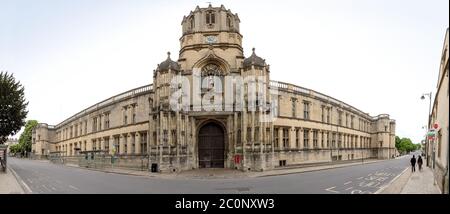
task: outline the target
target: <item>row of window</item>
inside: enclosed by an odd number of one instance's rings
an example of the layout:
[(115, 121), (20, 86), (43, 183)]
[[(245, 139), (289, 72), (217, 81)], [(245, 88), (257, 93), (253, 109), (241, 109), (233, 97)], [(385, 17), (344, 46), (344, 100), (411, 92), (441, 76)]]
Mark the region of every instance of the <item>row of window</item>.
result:
[[(354, 129), (355, 127), (355, 116), (348, 113), (345, 113), (345, 125), (344, 122), (344, 112), (339, 110), (337, 111), (338, 115), (338, 120), (336, 124), (342, 126), (343, 126)], [(321, 106), (321, 121), (324, 123), (331, 124), (332, 122), (331, 117), (332, 119), (332, 107)], [(303, 119), (307, 120), (311, 120), (311, 115), (310, 117), (311, 109), (311, 103), (307, 101), (303, 101)], [(371, 123), (363, 119), (359, 119), (359, 130), (367, 132), (369, 132), (371, 124)], [(298, 117), (297, 112), (297, 101), (296, 97), (291, 99), (292, 103), (292, 117), (296, 118)]]
[[(88, 133), (88, 120), (84, 120), (83, 122), (76, 123), (68, 127), (62, 129), (62, 131), (56, 131), (58, 141), (59, 140), (65, 140), (84, 135)], [(95, 132), (111, 128), (110, 121), (110, 112), (106, 112), (92, 118), (91, 132)], [(135, 124), (137, 119), (136, 114), (136, 108), (137, 104), (133, 104), (129, 106), (124, 106), (122, 109), (122, 121), (123, 121), (122, 125)], [(128, 116), (128, 115), (131, 115), (131, 121)]]
[[(56, 150), (61, 152), (61, 151), (66, 153), (62, 153), (69, 156), (75, 155), (77, 150), (82, 151), (99, 151), (97, 150), (108, 151), (112, 155), (114, 147), (115, 154), (147, 154), (147, 146), (148, 144), (147, 133), (141, 133), (140, 142), (136, 142), (133, 134), (130, 139), (127, 135), (123, 136), (123, 144), (121, 148), (120, 143), (120, 136), (115, 136), (111, 138), (109, 137), (105, 137), (103, 142), (99, 139), (92, 139), (90, 142), (86, 141), (82, 141), (60, 145), (56, 146)], [(131, 148), (127, 148), (128, 146), (128, 141), (132, 142), (131, 143)], [(140, 149), (138, 150), (136, 146), (137, 143), (139, 143)], [(112, 142), (113, 148), (110, 148), (110, 139)]]
[[(371, 144), (371, 138), (367, 137), (358, 136), (326, 131), (320, 132), (317, 130), (312, 129), (312, 130), (305, 129), (301, 135), (301, 129), (295, 129), (295, 148), (369, 148)], [(281, 128), (282, 135), (280, 140), (279, 134), (280, 128), (274, 128), (273, 139), (274, 137), (274, 147), (277, 148), (281, 147), (286, 148), (290, 148), (290, 133), (289, 135), (290, 128)], [(310, 133), (312, 133), (312, 139), (310, 139)], [(320, 143), (319, 140), (319, 134), (320, 136)], [(303, 143), (301, 141), (303, 137)]]
[[(322, 148), (329, 148), (331, 145), (331, 148), (366, 148), (370, 147), (371, 141), (371, 137), (361, 137), (363, 136), (345, 134), (327, 131), (319, 132), (319, 130), (311, 129), (304, 129), (301, 135), (301, 131), (298, 127), (295, 131), (295, 144), (296, 148), (319, 148), (319, 143)], [(291, 128), (281, 128), (282, 137), (280, 139), (279, 134), (280, 128), (274, 128), (273, 136), (274, 142), (275, 147), (280, 147), (280, 145), (285, 148), (289, 148), (290, 136), (289, 132)], [(260, 142), (264, 138), (269, 140), (270, 132), (270, 128), (266, 128), (265, 135), (260, 134), (260, 128), (256, 126), (253, 133), (251, 128), (247, 128), (246, 138), (247, 142)], [(238, 145), (242, 143), (241, 136), (241, 131), (242, 130), (238, 129), (236, 142)], [(312, 140), (310, 137), (310, 131), (312, 135)], [(254, 138), (252, 140), (252, 134), (254, 134)], [(319, 141), (319, 134), (321, 140)], [(303, 138), (302, 143), (300, 140)]]
[[(206, 24), (213, 25), (211, 24), (216, 24), (216, 13), (213, 11), (207, 11), (205, 15)], [(189, 27), (190, 29), (194, 29), (195, 27), (195, 17), (193, 16), (191, 16), (189, 20)], [(226, 21), (227, 28), (228, 27), (233, 27), (233, 23), (232, 18), (230, 15), (228, 15)]]
[[(174, 129), (170, 131), (171, 142), (180, 142), (182, 146), (186, 144), (187, 137), (186, 139), (186, 132), (184, 131), (180, 131), (180, 138), (182, 139), (178, 139), (177, 135), (177, 131), (178, 130)], [(169, 134), (168, 130), (164, 129), (162, 133), (161, 139), (164, 144), (167, 144), (169, 141)], [(157, 132), (153, 132), (153, 143), (157, 143)]]

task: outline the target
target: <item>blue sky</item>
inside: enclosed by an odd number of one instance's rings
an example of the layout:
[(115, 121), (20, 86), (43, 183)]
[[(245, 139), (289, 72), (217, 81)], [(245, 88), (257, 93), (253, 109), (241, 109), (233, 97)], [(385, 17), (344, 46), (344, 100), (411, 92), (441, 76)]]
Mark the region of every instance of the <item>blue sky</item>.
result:
[[(249, 56), (252, 47), (256, 47), (256, 52), (271, 65), (271, 79), (295, 84), (327, 94), (354, 106), (374, 116), (386, 112), (397, 121), (397, 134), (404, 137), (410, 137), (416, 142), (420, 141), (424, 133), (421, 127), (426, 124), (428, 102), (419, 99), (423, 93), (436, 90), (437, 77), (445, 31), (449, 24), (449, 0), (355, 0), (261, 1), (211, 1), (214, 6), (222, 4), (240, 16), (245, 55)], [(29, 101), (29, 118), (55, 125), (68, 117), (104, 99), (127, 90), (151, 83), (153, 69), (166, 58), (166, 52), (171, 50), (173, 58), (177, 58), (182, 18), (198, 5), (207, 6), (206, 1), (84, 0), (73, 1), (65, 0), (0, 0), (0, 70), (10, 71), (26, 86), (26, 96)]]

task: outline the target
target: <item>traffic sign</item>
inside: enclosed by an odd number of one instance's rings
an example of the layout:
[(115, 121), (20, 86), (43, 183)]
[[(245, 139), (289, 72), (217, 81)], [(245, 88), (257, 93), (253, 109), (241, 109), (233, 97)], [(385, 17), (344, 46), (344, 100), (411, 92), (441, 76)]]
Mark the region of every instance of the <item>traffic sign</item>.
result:
[(433, 126), (434, 129), (438, 129), (439, 127), (438, 123), (435, 123)]

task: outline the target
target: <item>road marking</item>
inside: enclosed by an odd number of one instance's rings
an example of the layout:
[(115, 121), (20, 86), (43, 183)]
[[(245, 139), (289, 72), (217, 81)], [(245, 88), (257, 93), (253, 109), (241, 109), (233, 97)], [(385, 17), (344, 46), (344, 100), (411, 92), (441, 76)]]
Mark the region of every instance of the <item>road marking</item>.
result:
[(350, 187), (344, 190), (349, 190), (353, 188), (354, 187)]
[(351, 191), (351, 194), (360, 194), (363, 192), (360, 190), (355, 190)]
[(332, 190), (330, 189), (334, 189), (336, 186), (332, 187), (331, 187), (327, 189), (324, 190), (335, 193), (339, 193), (339, 191)]
[(346, 185), (350, 183), (352, 183), (352, 181), (349, 181), (343, 184)]
[(406, 168), (400, 173), (395, 177), (387, 184), (383, 186), (379, 187), (379, 189), (373, 194), (378, 194), (388, 187), (389, 186), (397, 179), (406, 172), (406, 169), (407, 171), (409, 167)]
[(29, 178), (27, 178), (27, 181), (32, 184), (33, 183), (31, 179)]
[(51, 189), (46, 186), (47, 185), (42, 185), (43, 188), (49, 192), (51, 192)]
[(365, 178), (363, 177), (358, 177), (360, 178), (356, 178), (359, 180)]
[(71, 188), (76, 190), (80, 190), (74, 186), (70, 185), (68, 186)]

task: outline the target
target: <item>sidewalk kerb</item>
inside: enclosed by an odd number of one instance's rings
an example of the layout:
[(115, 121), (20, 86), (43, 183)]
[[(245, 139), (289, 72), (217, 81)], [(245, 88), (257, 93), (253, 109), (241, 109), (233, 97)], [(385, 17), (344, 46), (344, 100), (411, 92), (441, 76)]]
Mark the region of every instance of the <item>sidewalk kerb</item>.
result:
[(388, 187), (402, 175), (409, 169), (408, 167), (406, 168), (394, 178), (387, 184), (382, 187), (373, 194), (378, 194), (380, 193)]
[[(332, 169), (347, 167), (361, 165), (371, 164), (383, 161), (384, 160), (376, 160), (378, 161), (374, 161), (363, 163), (354, 163), (345, 165), (345, 164), (340, 165), (336, 166), (330, 165), (332, 167), (328, 167), (322, 168), (309, 170), (292, 172), (278, 173), (265, 175), (261, 175), (249, 176), (253, 178), (262, 177), (267, 177), (283, 175), (287, 175), (294, 174), (311, 172), (327, 170)], [(305, 167), (306, 170), (309, 167)]]
[(130, 173), (122, 172), (118, 172), (105, 170), (90, 168), (86, 167), (82, 167), (73, 165), (68, 165), (64, 164), (64, 166), (75, 168), (89, 170), (99, 172), (107, 173), (111, 173), (125, 175), (138, 176), (143, 177), (147, 177), (150, 175), (145, 175)]
[(32, 192), (32, 191), (29, 187), (17, 174), (11, 167), (8, 167), (8, 169), (13, 175), (16, 179), (16, 180), (19, 184), (22, 190), (25, 194), (31, 194)]

